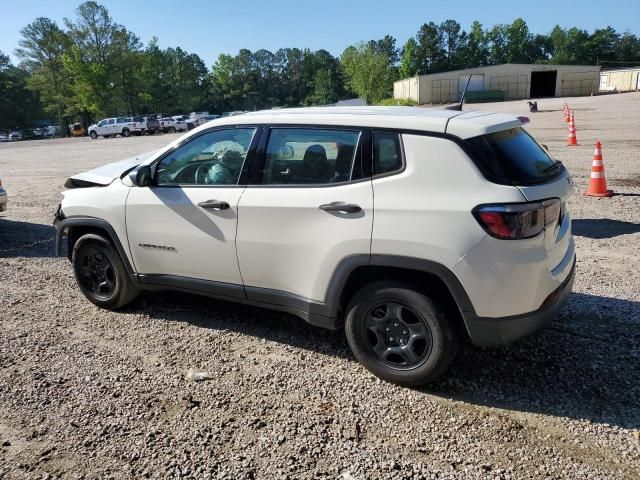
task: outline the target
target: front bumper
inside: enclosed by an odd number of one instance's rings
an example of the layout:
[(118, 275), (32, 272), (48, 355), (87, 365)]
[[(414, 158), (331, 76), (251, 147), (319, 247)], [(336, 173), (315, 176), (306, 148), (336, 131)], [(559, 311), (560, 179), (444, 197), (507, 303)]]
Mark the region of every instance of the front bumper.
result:
[(554, 319), (558, 313), (566, 303), (571, 293), (575, 276), (576, 263), (574, 258), (573, 265), (569, 274), (560, 286), (553, 292), (549, 296), (541, 308), (530, 313), (500, 318), (479, 317), (473, 314), (467, 313), (464, 318), (467, 330), (472, 343), (477, 346), (495, 346), (508, 344), (532, 334)]

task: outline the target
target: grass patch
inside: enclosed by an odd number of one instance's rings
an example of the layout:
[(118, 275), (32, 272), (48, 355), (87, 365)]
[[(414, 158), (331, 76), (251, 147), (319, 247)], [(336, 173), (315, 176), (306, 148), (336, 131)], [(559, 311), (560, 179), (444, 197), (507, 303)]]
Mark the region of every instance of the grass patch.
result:
[(388, 98), (383, 100), (378, 103), (379, 106), (413, 106), (418, 105), (416, 104), (418, 103), (411, 99), (406, 99), (408, 98), (402, 99)]

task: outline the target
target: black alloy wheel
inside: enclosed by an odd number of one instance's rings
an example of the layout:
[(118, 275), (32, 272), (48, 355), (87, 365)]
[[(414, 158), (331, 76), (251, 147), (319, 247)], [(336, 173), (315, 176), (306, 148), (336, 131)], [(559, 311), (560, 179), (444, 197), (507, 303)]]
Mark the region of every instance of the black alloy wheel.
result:
[(88, 294), (100, 300), (106, 300), (112, 297), (118, 285), (118, 278), (114, 267), (107, 255), (98, 247), (87, 248), (82, 251), (81, 255), (76, 264), (76, 274), (80, 287)]
[(432, 340), (430, 329), (420, 314), (409, 306), (393, 301), (383, 301), (368, 310), (362, 323), (371, 353), (376, 357), (377, 361), (393, 369), (405, 370), (414, 368), (425, 362), (431, 352)]
[(441, 307), (416, 285), (396, 280), (376, 280), (365, 285), (353, 295), (345, 311), (345, 333), (350, 347), (356, 359), (372, 373), (382, 379), (403, 386), (417, 386), (427, 384), (442, 376), (455, 356), (458, 343), (458, 337), (453, 325), (454, 320), (446, 315)]

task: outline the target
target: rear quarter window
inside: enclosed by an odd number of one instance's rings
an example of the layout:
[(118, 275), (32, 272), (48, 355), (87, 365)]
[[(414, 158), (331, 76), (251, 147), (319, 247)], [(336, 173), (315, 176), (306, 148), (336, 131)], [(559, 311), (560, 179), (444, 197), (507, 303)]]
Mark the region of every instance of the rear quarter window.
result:
[(544, 148), (540, 145), (523, 128), (514, 128), (471, 138), (466, 140), (477, 160), (478, 166), (488, 179), (497, 183), (523, 185), (530, 185), (543, 183), (556, 178), (561, 175), (565, 168), (560, 165), (555, 167), (555, 162), (548, 154)]

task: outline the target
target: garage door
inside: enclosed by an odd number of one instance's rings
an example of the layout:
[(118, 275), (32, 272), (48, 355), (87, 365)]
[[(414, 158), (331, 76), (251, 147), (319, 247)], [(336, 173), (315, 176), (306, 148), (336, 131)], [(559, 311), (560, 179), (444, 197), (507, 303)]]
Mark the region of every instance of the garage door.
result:
[[(480, 91), (484, 90), (484, 74), (473, 74), (469, 81), (469, 75), (460, 75), (459, 78), (459, 87), (458, 85), (459, 98), (465, 90), (470, 91)], [(467, 88), (467, 82), (469, 83)]]

